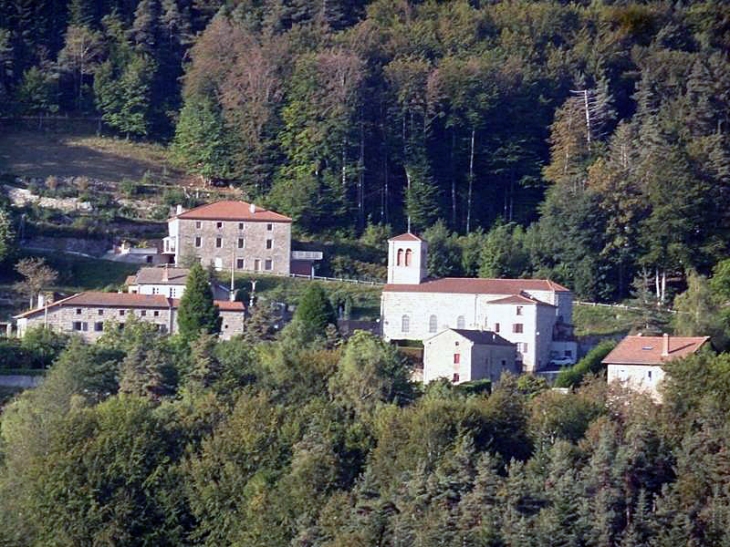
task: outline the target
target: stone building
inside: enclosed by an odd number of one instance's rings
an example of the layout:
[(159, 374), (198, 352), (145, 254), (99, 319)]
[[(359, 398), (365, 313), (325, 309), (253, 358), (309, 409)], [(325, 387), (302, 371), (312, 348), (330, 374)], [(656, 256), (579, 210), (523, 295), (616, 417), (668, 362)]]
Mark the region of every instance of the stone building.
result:
[(179, 207), (177, 214), (168, 220), (169, 235), (163, 240), (163, 252), (174, 257), (175, 266), (185, 266), (191, 259), (198, 260), (205, 267), (211, 266), (218, 270), (261, 272), (286, 275), (290, 274), (291, 248), (291, 218), (243, 201), (220, 201), (184, 211)]
[(576, 358), (577, 346), (572, 334), (572, 294), (570, 290), (549, 280), (539, 279), (490, 279), (456, 278), (428, 279), (426, 275), (427, 243), (413, 234), (404, 234), (389, 240), (388, 281), (381, 296), (381, 325), (383, 337), (388, 340), (425, 340), (449, 328), (465, 330), (492, 331), (517, 346), (517, 361), (525, 372), (534, 372), (548, 365), (552, 359), (564, 357)]
[(626, 336), (601, 362), (607, 366), (607, 382), (621, 382), (627, 387), (634, 390), (647, 393), (657, 401), (661, 401), (661, 394), (659, 389), (665, 377), (665, 366), (671, 361), (683, 358), (696, 353), (709, 342), (709, 337), (677, 337), (666, 334), (662, 336)]
[[(189, 270), (184, 268), (169, 267), (167, 265), (160, 267), (143, 267), (136, 274), (127, 277), (125, 283), (128, 293), (150, 295), (160, 295), (172, 298), (180, 298), (184, 293)], [(211, 283), (211, 289), (216, 300), (231, 300), (231, 295), (230, 289), (216, 283)]]
[(424, 341), (423, 372), (424, 384), (439, 378), (446, 378), (454, 383), (460, 383), (479, 380), (490, 380), (493, 384), (497, 383), (504, 372), (517, 373), (515, 344), (490, 331), (447, 329)]
[[(132, 316), (155, 325), (160, 332), (174, 334), (178, 332), (177, 315), (179, 300), (161, 295), (154, 295), (127, 293), (109, 293), (89, 291), (74, 295), (15, 316), (18, 336), (22, 337), (29, 327), (46, 326), (61, 332), (78, 335), (90, 342), (96, 341), (110, 325), (122, 325)], [(227, 339), (243, 333), (244, 328), (245, 308), (242, 302), (215, 301), (222, 319), (220, 338)]]

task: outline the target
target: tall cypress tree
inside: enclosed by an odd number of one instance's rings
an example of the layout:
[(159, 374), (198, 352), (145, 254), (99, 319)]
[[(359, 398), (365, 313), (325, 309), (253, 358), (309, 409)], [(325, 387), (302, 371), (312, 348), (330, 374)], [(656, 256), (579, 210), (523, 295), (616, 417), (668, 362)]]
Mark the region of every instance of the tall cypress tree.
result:
[(193, 340), (203, 333), (215, 334), (220, 332), (221, 320), (218, 309), (215, 305), (207, 274), (200, 264), (195, 264), (190, 270), (187, 280), (185, 292), (180, 300), (178, 311), (178, 329), (181, 336), (187, 340)]

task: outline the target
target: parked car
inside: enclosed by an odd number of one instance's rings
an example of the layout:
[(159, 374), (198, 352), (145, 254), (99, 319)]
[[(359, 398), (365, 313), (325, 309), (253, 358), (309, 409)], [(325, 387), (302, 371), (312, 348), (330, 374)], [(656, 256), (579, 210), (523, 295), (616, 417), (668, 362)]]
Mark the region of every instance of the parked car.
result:
[(575, 364), (575, 360), (571, 357), (567, 356), (557, 357), (550, 360), (550, 365), (561, 366), (561, 367), (566, 366), (571, 366)]

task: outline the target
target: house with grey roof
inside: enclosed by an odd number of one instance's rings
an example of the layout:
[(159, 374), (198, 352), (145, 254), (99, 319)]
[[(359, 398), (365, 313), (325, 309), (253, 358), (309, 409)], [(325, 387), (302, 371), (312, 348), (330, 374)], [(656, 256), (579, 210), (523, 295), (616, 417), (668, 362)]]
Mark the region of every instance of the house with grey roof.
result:
[(503, 373), (508, 372), (516, 374), (520, 372), (516, 364), (516, 345), (495, 333), (490, 331), (485, 331), (449, 328), (431, 337), (424, 341), (423, 367), (423, 378), (424, 384), (440, 378), (445, 378), (456, 384), (466, 382), (481, 380), (490, 380), (493, 384), (498, 382)]
[[(125, 284), (129, 293), (147, 295), (161, 295), (171, 298), (179, 298), (184, 294), (189, 269), (164, 266), (158, 267), (143, 267), (136, 274), (127, 277)], [(213, 283), (211, 286), (215, 300), (230, 300), (232, 295), (230, 289), (218, 283)]]

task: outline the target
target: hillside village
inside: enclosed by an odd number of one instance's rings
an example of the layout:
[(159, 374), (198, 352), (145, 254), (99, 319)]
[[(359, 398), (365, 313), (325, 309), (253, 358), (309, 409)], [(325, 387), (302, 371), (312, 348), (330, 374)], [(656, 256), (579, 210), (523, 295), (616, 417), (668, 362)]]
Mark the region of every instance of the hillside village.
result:
[(0, 547), (724, 547), (730, 541), (730, 1), (707, 0), (0, 0)]

